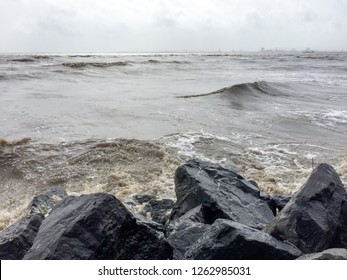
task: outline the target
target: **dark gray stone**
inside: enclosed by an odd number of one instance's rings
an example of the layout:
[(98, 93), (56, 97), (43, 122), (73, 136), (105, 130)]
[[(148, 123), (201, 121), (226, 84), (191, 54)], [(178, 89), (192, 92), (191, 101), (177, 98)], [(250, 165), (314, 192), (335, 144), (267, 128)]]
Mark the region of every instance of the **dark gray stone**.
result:
[(174, 219), (178, 218), (190, 210), (201, 204), (205, 222), (212, 224), (217, 218), (224, 218), (243, 223), (256, 228), (263, 228), (273, 220), (274, 216), (266, 201), (261, 198), (259, 189), (247, 181), (233, 170), (229, 170), (215, 164), (192, 160), (177, 169), (175, 176), (175, 188), (177, 200), (170, 219)]
[(259, 189), (258, 183), (256, 181), (252, 180), (248, 180), (249, 184), (250, 183), (254, 186)]
[(154, 199), (156, 198), (152, 195), (146, 194), (140, 195), (142, 194), (137, 194), (133, 196), (133, 199), (139, 203), (140, 204), (142, 204), (148, 202), (153, 199)]
[(168, 238), (168, 241), (174, 250), (174, 254), (173, 258), (179, 260), (185, 259), (185, 254), (191, 245), (192, 245), (200, 238), (203, 233), (211, 227), (211, 225), (195, 222), (188, 220), (186, 220), (181, 222), (179, 226), (172, 232)]
[(165, 233), (165, 229), (163, 224), (158, 223), (151, 220), (146, 219), (143, 215), (137, 213), (133, 213), (133, 214), (136, 219), (136, 223), (139, 225), (144, 225), (156, 231), (158, 235), (164, 237)]
[(173, 249), (161, 233), (155, 230), (147, 224), (141, 223), (134, 223), (136, 224), (124, 229), (117, 237), (117, 242), (121, 243), (117, 248), (116, 259), (123, 260), (167, 260), (173, 258)]
[(272, 198), (268, 193), (260, 192), (259, 197), (262, 200), (266, 202), (268, 206), (271, 210), (274, 216), (278, 215), (277, 214), (277, 209), (275, 203), (272, 199)]
[(43, 214), (34, 214), (26, 217), (12, 225), (0, 232), (0, 259), (5, 260), (19, 260), (23, 258), (32, 245), (35, 237), (44, 218)]
[(144, 224), (138, 223), (131, 213), (126, 209), (122, 203), (110, 194), (98, 193), (96, 194), (84, 195), (77, 197), (67, 197), (54, 208), (42, 224), (40, 229), (29, 252), (25, 255), (24, 259), (130, 259), (168, 259), (172, 258), (172, 248), (164, 239), (159, 236), (156, 231)]
[(185, 220), (189, 220), (193, 222), (204, 223), (206, 223), (203, 216), (202, 210), (202, 206), (201, 204), (196, 207), (190, 210), (179, 218), (174, 220), (172, 220), (168, 223), (167, 228), (167, 232), (171, 232), (176, 227), (183, 221)]
[(335, 170), (329, 164), (320, 164), (311, 174), (305, 184), (293, 196), (271, 224), (266, 230), (269, 233), (280, 240), (286, 240), (293, 244), (305, 253), (312, 253), (324, 250), (332, 246), (336, 240), (336, 236), (339, 225), (343, 199), (345, 195), (345, 190), (341, 181)]
[(28, 207), (28, 210), (29, 214), (40, 213), (44, 215), (45, 216), (47, 216), (54, 206), (59, 203), (62, 199), (66, 198), (68, 195), (64, 187), (60, 186), (57, 186), (45, 192), (34, 197), (32, 201), (30, 203)]
[(310, 254), (305, 254), (298, 258), (298, 260), (347, 260), (347, 249), (341, 248), (332, 248), (321, 252)]
[(287, 195), (275, 194), (271, 196), (272, 201), (274, 206), (278, 212), (282, 210), (289, 201), (290, 200), (292, 196), (291, 195)]
[(191, 246), (184, 256), (188, 259), (201, 260), (265, 260), (288, 259), (295, 259), (303, 254), (299, 249), (289, 244), (279, 241), (270, 235), (264, 232), (242, 224), (228, 220), (216, 220), (214, 224), (198, 239), (196, 243)]
[(174, 250), (174, 259), (180, 260), (181, 259), (185, 259), (184, 255), (191, 245), (195, 243), (201, 236), (210, 226), (210, 225), (204, 223), (203, 217), (201, 211), (201, 204), (195, 208), (191, 210), (179, 218), (171, 222), (167, 227), (166, 234), (168, 235), (167, 239), (170, 244)]
[(151, 219), (154, 221), (158, 223), (165, 224), (172, 209), (174, 205), (174, 201), (170, 199), (164, 199), (160, 200), (152, 199), (152, 200), (148, 201), (144, 207), (142, 212), (145, 216), (147, 214), (145, 213), (150, 213)]
[(340, 218), (339, 226), (337, 230), (337, 233), (335, 242), (334, 247), (338, 247), (347, 248), (347, 193), (342, 204)]

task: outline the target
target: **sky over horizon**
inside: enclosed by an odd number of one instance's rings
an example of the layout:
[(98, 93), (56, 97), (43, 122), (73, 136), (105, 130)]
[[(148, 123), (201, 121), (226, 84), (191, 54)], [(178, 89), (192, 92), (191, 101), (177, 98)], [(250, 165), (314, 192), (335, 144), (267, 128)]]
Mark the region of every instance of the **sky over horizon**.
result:
[(186, 1), (180, 0), (31, 0), (0, 0), (0, 52), (145, 52), (168, 51), (230, 51), (234, 50), (255, 51), (262, 49), (303, 49), (308, 48), (325, 51), (332, 50), (347, 50), (347, 0), (192, 0)]

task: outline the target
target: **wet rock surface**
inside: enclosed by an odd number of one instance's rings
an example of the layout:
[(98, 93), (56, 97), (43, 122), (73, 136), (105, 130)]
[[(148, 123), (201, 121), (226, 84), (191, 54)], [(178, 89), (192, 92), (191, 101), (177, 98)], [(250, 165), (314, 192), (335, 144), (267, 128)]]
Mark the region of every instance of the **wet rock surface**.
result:
[(43, 193), (39, 194), (33, 198), (28, 207), (28, 210), (29, 214), (40, 213), (44, 215), (45, 217), (51, 211), (53, 207), (57, 204), (63, 199), (67, 197), (68, 195), (65, 189), (61, 186), (57, 186)]
[(326, 164), (320, 164), (312, 173), (306, 182), (300, 189), (290, 200), (267, 229), (265, 230), (279, 240), (287, 240), (296, 246), (305, 253), (312, 253), (324, 250), (333, 247), (341, 220), (342, 207), (346, 192), (340, 179), (335, 170), (330, 166)]
[(183, 165), (178, 168), (175, 175), (175, 188), (177, 199), (172, 216), (172, 219), (178, 218), (201, 203), (204, 214), (204, 219), (211, 224), (217, 219), (222, 218), (244, 223), (252, 227), (261, 229), (268, 225), (274, 218), (273, 212), (270, 208), (266, 201), (261, 198), (259, 189), (245, 179), (234, 171), (226, 169), (218, 165), (207, 162), (192, 160)]
[(50, 214), (44, 221), (35, 239), (32, 247), (23, 259), (167, 259), (172, 258), (172, 249), (167, 242), (158, 236), (156, 232), (145, 224), (137, 224), (136, 220), (130, 212), (125, 208), (121, 202), (111, 195), (102, 193), (88, 195), (83, 195), (79, 197), (68, 197), (55, 207)]
[(236, 222), (220, 219), (222, 220), (216, 220), (212, 226), (192, 245), (185, 255), (185, 257), (189, 259), (202, 260), (208, 259), (213, 260), (241, 260), (245, 259), (250, 260), (259, 260), (263, 259), (267, 260), (286, 259), (294, 259), (302, 254), (300, 250), (289, 244), (279, 241), (270, 235), (266, 233)]
[(166, 231), (168, 237), (168, 241), (174, 249), (174, 259), (185, 259), (184, 255), (191, 245), (195, 243), (211, 225), (203, 223), (204, 221), (201, 210), (201, 205), (192, 209), (182, 216), (172, 222), (167, 226)]
[(273, 195), (263, 192), (236, 172), (212, 163), (195, 160), (191, 160), (177, 169), (175, 180), (177, 200), (159, 199), (146, 193), (135, 195), (133, 198), (143, 210), (142, 214), (132, 214), (121, 201), (111, 194), (101, 193), (77, 196), (68, 196), (63, 188), (57, 187), (36, 196), (32, 201), (28, 209), (31, 215), (0, 232), (0, 259), (107, 259), (114, 260), (195, 259), (233, 259), (237, 260), (264, 259), (346, 259), (347, 239), (347, 193), (333, 167), (327, 164), (320, 164), (312, 173), (304, 185), (293, 195)]
[(150, 199), (145, 205), (142, 212), (145, 216), (148, 213), (153, 221), (158, 223), (165, 224), (172, 209), (174, 204), (174, 201), (170, 199), (161, 199), (163, 200)]
[(333, 249), (328, 249), (318, 253), (308, 254), (303, 255), (297, 259), (300, 260), (347, 260), (347, 249), (341, 248), (331, 248)]
[(26, 217), (16, 223), (13, 224), (4, 230), (0, 232), (0, 259), (5, 260), (20, 260), (25, 255), (32, 245), (35, 237), (44, 218), (43, 214), (34, 214)]

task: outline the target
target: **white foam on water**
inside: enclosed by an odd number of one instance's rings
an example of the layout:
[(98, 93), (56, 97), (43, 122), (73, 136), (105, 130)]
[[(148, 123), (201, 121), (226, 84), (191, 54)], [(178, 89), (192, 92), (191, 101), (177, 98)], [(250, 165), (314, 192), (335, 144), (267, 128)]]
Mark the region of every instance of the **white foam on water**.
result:
[(303, 143), (289, 143), (287, 144), (270, 144), (265, 147), (249, 147), (245, 149), (248, 158), (248, 162), (257, 162), (256, 168), (253, 168), (251, 164), (246, 170), (246, 177), (253, 179), (258, 182), (258, 184), (262, 190), (269, 192), (280, 193), (293, 193), (301, 187), (309, 175), (318, 163), (328, 162), (334, 166), (338, 170), (341, 160), (337, 160), (335, 155), (331, 154), (331, 158), (325, 156), (330, 149), (316, 145), (311, 145)]
[[(216, 152), (216, 157), (206, 156), (206, 151), (208, 149), (212, 149), (215, 144), (215, 141), (227, 143), (236, 143), (240, 142), (241, 135), (237, 133), (230, 133), (229, 137), (214, 134), (202, 131), (198, 132), (191, 131), (187, 133), (171, 135), (162, 137), (158, 140), (163, 143), (164, 146), (174, 149), (177, 154), (182, 157), (183, 160), (186, 160), (194, 158), (199, 159), (205, 161), (210, 161), (216, 163), (223, 163), (227, 161), (227, 158), (220, 156), (220, 152)], [(199, 146), (204, 146), (201, 148), (197, 147)], [(206, 150), (204, 151), (204, 147)]]
[(338, 123), (342, 124), (346, 124), (347, 122), (347, 110), (339, 110), (331, 109), (322, 113), (322, 117), (327, 120), (333, 125), (334, 124), (338, 124)]
[(339, 132), (346, 133), (346, 131), (342, 131), (338, 127), (338, 126), (347, 124), (347, 110), (346, 110), (327, 109), (329, 110), (316, 111), (312, 112), (313, 111), (293, 111), (292, 113), (293, 115), (310, 122), (316, 125), (330, 130), (333, 131)]
[[(5, 167), (9, 170), (15, 168), (16, 172), (5, 172), (6, 180), (0, 180), (1, 193), (0, 204), (0, 229), (17, 220), (27, 213), (27, 206), (35, 195), (49, 189), (53, 186), (60, 185), (64, 187), (70, 195), (77, 195), (101, 192), (113, 194), (135, 213), (139, 208), (133, 203), (132, 196), (136, 194), (144, 194), (151, 195), (157, 199), (175, 199), (174, 186), (174, 174), (179, 162), (160, 146), (148, 141), (117, 139), (118, 140), (87, 141), (69, 144), (54, 144), (48, 145), (36, 144), (30, 144), (18, 147), (7, 145), (0, 155), (5, 158), (11, 156), (10, 160), (6, 160)], [(16, 173), (18, 178), (13, 178)], [(17, 151), (13, 155), (13, 150)]]

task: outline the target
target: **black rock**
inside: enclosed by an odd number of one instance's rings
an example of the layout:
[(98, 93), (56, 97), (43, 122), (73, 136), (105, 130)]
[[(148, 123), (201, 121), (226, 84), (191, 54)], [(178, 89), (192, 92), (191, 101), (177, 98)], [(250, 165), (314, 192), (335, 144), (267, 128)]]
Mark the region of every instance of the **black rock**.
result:
[(163, 224), (158, 223), (151, 220), (146, 219), (143, 215), (137, 213), (133, 213), (134, 216), (138, 225), (144, 225), (147, 227), (152, 229), (157, 232), (158, 236), (160, 236), (164, 237), (165, 233), (165, 229)]
[(227, 220), (215, 220), (215, 223), (199, 238), (196, 243), (191, 246), (184, 256), (188, 259), (201, 260), (265, 260), (288, 259), (295, 259), (301, 255), (302, 255), (301, 251), (289, 244), (279, 241), (267, 233), (239, 223)]
[(179, 227), (176, 228), (168, 238), (168, 241), (173, 248), (174, 252), (173, 259), (180, 260), (185, 259), (185, 254), (192, 244), (193, 244), (197, 241), (206, 230), (208, 230), (211, 225), (201, 223), (193, 222), (189, 220), (185, 220), (180, 223)]
[(269, 194), (264, 192), (260, 192), (259, 197), (261, 199), (266, 202), (268, 206), (271, 210), (274, 216), (278, 215), (277, 214), (277, 210), (276, 205), (272, 198)]
[(26, 217), (12, 225), (0, 232), (0, 260), (19, 260), (23, 258), (32, 245), (35, 237), (44, 218), (43, 214), (34, 214)]
[(276, 194), (271, 196), (271, 200), (273, 201), (274, 206), (278, 212), (282, 210), (289, 201), (290, 200), (292, 196), (290, 195), (286, 195)]
[(201, 162), (196, 160), (192, 160), (177, 169), (175, 176), (175, 188), (177, 200), (170, 219), (174, 219), (178, 218), (190, 210), (201, 204), (205, 221), (211, 224), (218, 218), (224, 218), (239, 222), (257, 228), (263, 228), (273, 220), (274, 216), (266, 201), (261, 198), (259, 189), (247, 181), (241, 176), (234, 171), (226, 169), (218, 165), (206, 162)]
[(45, 217), (51, 211), (53, 207), (63, 199), (67, 197), (68, 195), (65, 189), (61, 186), (57, 186), (47, 191), (34, 197), (32, 201), (30, 203), (28, 207), (28, 210), (29, 214), (40, 213), (44, 215)]
[(259, 189), (258, 183), (256, 181), (252, 180), (248, 180), (249, 184), (250, 183), (254, 186)]
[(347, 248), (347, 192), (344, 199), (344, 200), (342, 204), (340, 218), (339, 226), (337, 230), (337, 234), (335, 242), (334, 247), (338, 247)]
[(329, 164), (320, 164), (312, 173), (304, 185), (293, 196), (271, 224), (266, 230), (269, 233), (280, 240), (286, 240), (293, 244), (305, 253), (312, 253), (321, 251), (331, 247), (334, 243), (340, 220), (341, 207), (345, 193), (345, 190), (341, 181), (335, 170)]
[(174, 259), (180, 260), (181, 259), (185, 259), (184, 255), (191, 245), (193, 245), (211, 225), (206, 224), (202, 223), (204, 222), (201, 211), (201, 205), (193, 209), (188, 212), (179, 218), (171, 222), (167, 227), (166, 234), (168, 235), (167, 239), (170, 244), (174, 250)]
[(96, 194), (84, 195), (77, 197), (67, 197), (54, 208), (42, 224), (40, 229), (29, 252), (25, 255), (24, 259), (137, 259), (168, 259), (172, 258), (172, 248), (163, 238), (159, 237), (156, 231), (144, 224), (137, 224), (136, 220), (120, 201), (110, 194), (98, 193)]
[(173, 249), (167, 241), (160, 232), (154, 230), (149, 226), (143, 223), (134, 223), (136, 224), (124, 229), (117, 237), (120, 244), (118, 244), (117, 249), (116, 259), (123, 260), (167, 260), (173, 258)]
[(167, 225), (167, 232), (171, 232), (173, 230), (183, 221), (188, 220), (194, 222), (202, 223), (206, 223), (206, 221), (204, 219), (202, 211), (202, 206), (201, 204), (196, 207), (190, 210), (179, 218), (171, 221)]
[(305, 254), (298, 258), (298, 260), (347, 260), (347, 249), (343, 248), (332, 248), (321, 252), (310, 254)]
[(137, 194), (133, 196), (133, 199), (139, 203), (140, 204), (142, 204), (148, 202), (153, 199), (154, 199), (156, 198), (152, 195), (146, 194), (141, 195), (143, 194)]
[(153, 199), (149, 201), (148, 201), (144, 207), (142, 212), (144, 213), (142, 214), (150, 213), (151, 219), (156, 222), (159, 223), (165, 224), (172, 209), (174, 205), (174, 201), (170, 199), (165, 199), (159, 200)]

